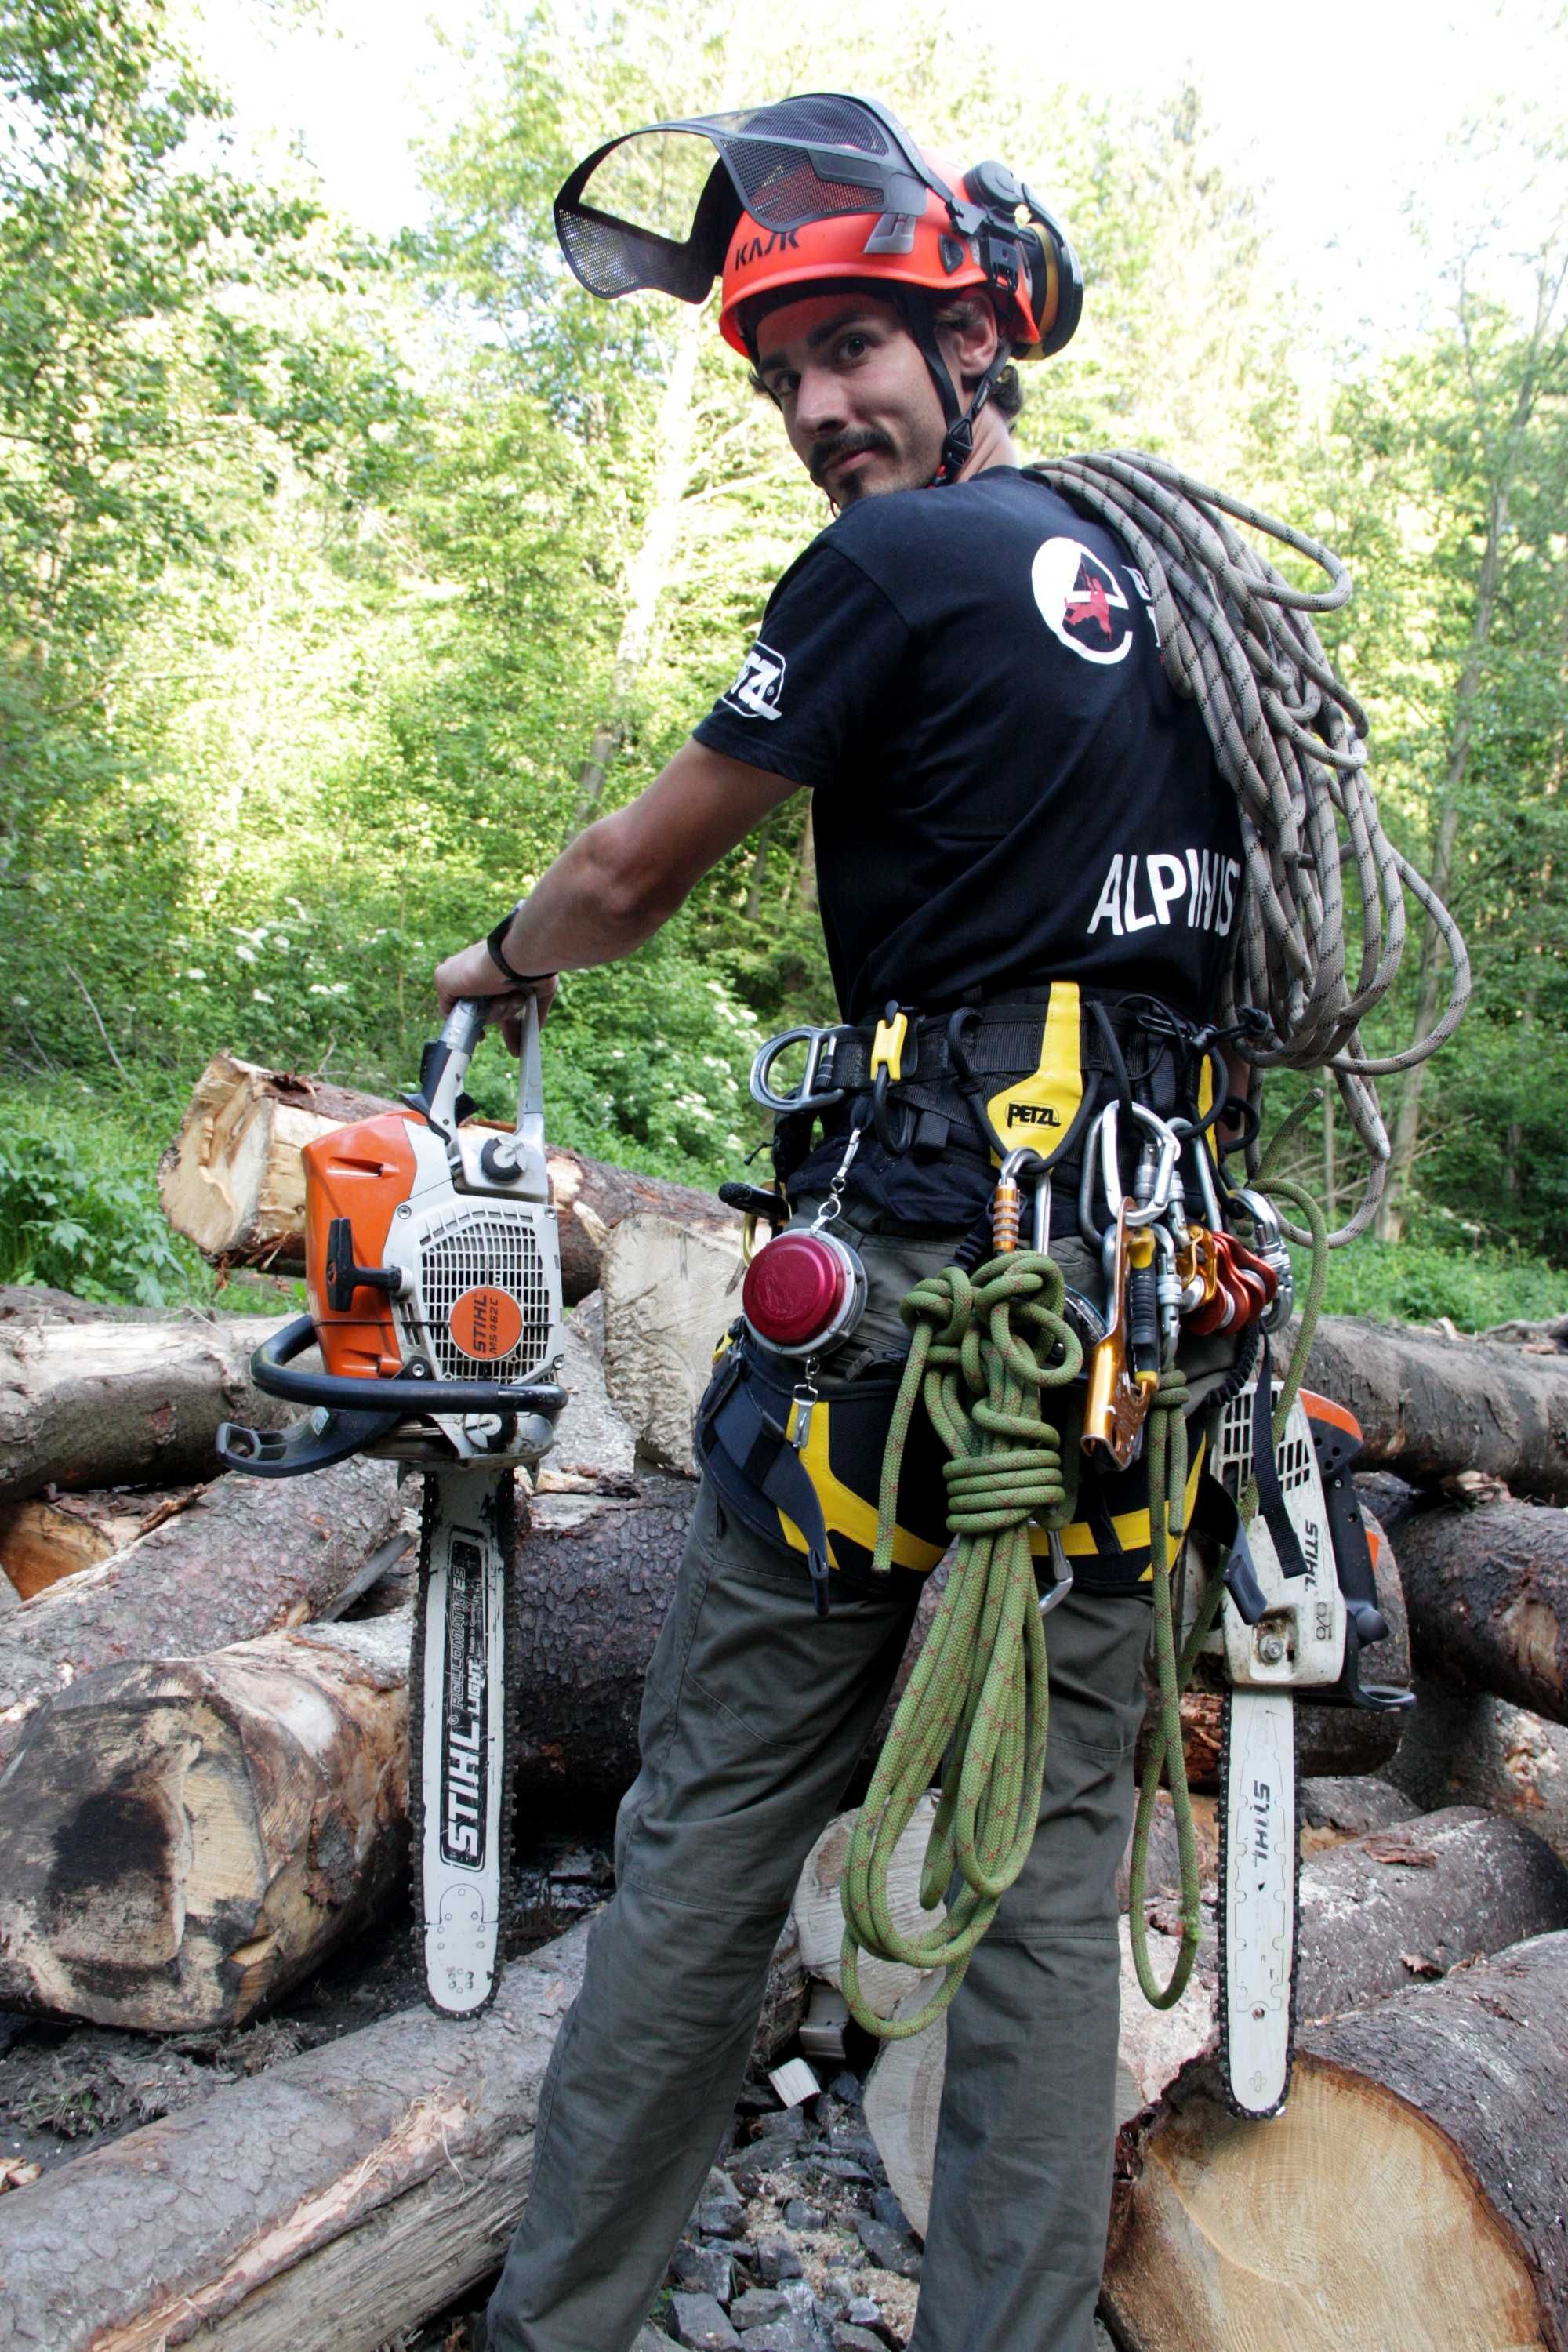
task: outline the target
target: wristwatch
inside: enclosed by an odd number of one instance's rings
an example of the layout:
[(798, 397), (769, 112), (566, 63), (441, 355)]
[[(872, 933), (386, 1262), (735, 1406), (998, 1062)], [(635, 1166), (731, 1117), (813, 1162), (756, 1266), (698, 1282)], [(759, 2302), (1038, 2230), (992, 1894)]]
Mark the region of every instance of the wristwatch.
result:
[(515, 903), (487, 935), (486, 947), (492, 961), (506, 979), (516, 984), (531, 985), (556, 976), (553, 972), (528, 974), (518, 971), (505, 957), (503, 942), (515, 919), (528, 902), (524, 898)]

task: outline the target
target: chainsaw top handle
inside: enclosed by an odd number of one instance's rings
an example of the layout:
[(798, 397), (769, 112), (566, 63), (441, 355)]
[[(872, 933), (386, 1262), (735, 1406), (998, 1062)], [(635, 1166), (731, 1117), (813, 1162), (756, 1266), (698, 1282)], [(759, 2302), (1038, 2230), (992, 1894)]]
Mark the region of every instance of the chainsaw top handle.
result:
[[(426, 1118), (431, 1127), (449, 1143), (458, 1123), (473, 1108), (462, 1090), (468, 1068), (484, 1030), (497, 1005), (494, 998), (460, 998), (453, 1006), (437, 1037), (426, 1045), (421, 1059), (419, 1090), (403, 1098)], [(526, 1152), (543, 1156), (543, 1104), (537, 997), (528, 996), (519, 1015), (521, 1028), (516, 1134)]]
[(389, 1412), (403, 1417), (433, 1413), (526, 1412), (554, 1419), (566, 1402), (566, 1391), (556, 1382), (445, 1381), (409, 1370), (375, 1380), (289, 1369), (294, 1360), (316, 1342), (317, 1332), (310, 1316), (294, 1318), (265, 1340), (251, 1356), (251, 1374), (259, 1388), (289, 1401), (359, 1412)]

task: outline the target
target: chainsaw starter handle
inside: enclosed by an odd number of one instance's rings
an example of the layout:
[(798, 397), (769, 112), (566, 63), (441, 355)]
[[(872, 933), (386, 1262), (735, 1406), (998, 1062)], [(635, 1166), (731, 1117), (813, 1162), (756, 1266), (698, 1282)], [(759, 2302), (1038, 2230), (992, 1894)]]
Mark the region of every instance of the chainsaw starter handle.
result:
[(252, 1355), (250, 1370), (258, 1388), (289, 1401), (355, 1412), (390, 1412), (402, 1416), (445, 1412), (531, 1412), (553, 1420), (566, 1403), (566, 1391), (554, 1382), (445, 1381), (404, 1374), (374, 1381), (288, 1369), (295, 1359), (316, 1342), (317, 1333), (310, 1316), (292, 1319), (263, 1342)]

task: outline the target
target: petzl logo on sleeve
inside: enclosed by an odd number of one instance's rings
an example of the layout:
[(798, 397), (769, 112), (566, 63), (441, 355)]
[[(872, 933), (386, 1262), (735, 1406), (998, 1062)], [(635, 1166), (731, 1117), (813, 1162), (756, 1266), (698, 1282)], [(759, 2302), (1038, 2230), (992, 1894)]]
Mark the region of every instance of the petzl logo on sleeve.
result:
[(1032, 584), (1037, 606), (1050, 632), (1067, 648), (1087, 661), (1102, 667), (1119, 664), (1127, 655), (1132, 643), (1132, 618), (1128, 598), (1110, 566), (1081, 543), (1066, 537), (1054, 537), (1042, 544), (1032, 563)]
[(779, 709), (786, 666), (785, 657), (758, 640), (748, 652), (733, 687), (721, 698), (722, 703), (747, 718), (774, 720), (781, 715)]

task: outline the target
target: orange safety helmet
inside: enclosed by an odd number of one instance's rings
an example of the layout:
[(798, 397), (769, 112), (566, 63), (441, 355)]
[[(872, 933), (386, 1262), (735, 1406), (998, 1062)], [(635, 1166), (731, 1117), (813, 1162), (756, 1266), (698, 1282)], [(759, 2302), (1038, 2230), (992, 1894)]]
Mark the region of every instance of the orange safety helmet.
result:
[[(697, 303), (721, 276), (721, 331), (733, 348), (754, 358), (748, 315), (751, 304), (793, 287), (836, 281), (870, 286), (895, 300), (926, 361), (942, 400), (948, 428), (936, 480), (954, 479), (972, 449), (973, 425), (1009, 358), (1053, 354), (1072, 337), (1082, 311), (1083, 282), (1069, 240), (1046, 207), (1005, 164), (988, 160), (963, 173), (921, 152), (891, 114), (874, 100), (822, 92), (720, 115), (668, 121), (607, 142), (575, 168), (555, 199), (555, 225), (562, 249), (575, 276), (594, 293), (606, 299), (655, 288)], [(931, 298), (972, 289), (990, 293), (1005, 331), (995, 360), (963, 413), (931, 321)], [(694, 140), (719, 152), (700, 185), (691, 170)]]
[(948, 201), (928, 187), (923, 210), (888, 236), (882, 219), (868, 224), (867, 213), (838, 213), (783, 232), (766, 228), (742, 211), (723, 261), (720, 329), (733, 349), (754, 360), (754, 338), (748, 327), (747, 305), (788, 289), (838, 282), (906, 289), (934, 297), (981, 289), (991, 292), (1013, 359), (1059, 348), (1075, 327), (1082, 302), (1076, 269), (1064, 270), (1060, 231), (1045, 239), (995, 215), (1025, 208), (1024, 190), (1004, 165), (988, 162), (966, 176), (943, 158), (922, 157), (933, 179), (965, 196), (978, 175), (1010, 182), (1014, 193), (1007, 203), (1001, 189), (971, 235), (955, 233)]

